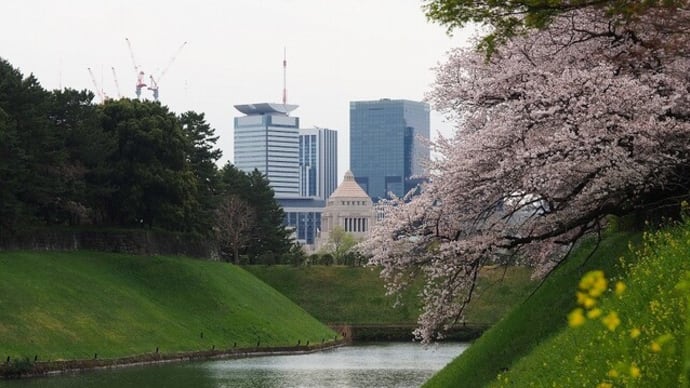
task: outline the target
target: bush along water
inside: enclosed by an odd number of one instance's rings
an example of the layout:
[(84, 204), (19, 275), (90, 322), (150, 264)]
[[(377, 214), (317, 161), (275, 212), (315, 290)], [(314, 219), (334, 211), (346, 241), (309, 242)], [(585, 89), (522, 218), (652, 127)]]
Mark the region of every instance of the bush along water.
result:
[(499, 375), (495, 386), (548, 386), (619, 387), (688, 387), (690, 368), (690, 338), (686, 335), (690, 329), (690, 317), (687, 306), (690, 301), (690, 221), (686, 218), (681, 226), (645, 233), (641, 248), (632, 250), (635, 258), (631, 260), (619, 259), (624, 275), (610, 278), (601, 270), (587, 272), (581, 279), (574, 296), (574, 307), (567, 316), (567, 327), (558, 334), (542, 343), (527, 357), (519, 361), (509, 370)]

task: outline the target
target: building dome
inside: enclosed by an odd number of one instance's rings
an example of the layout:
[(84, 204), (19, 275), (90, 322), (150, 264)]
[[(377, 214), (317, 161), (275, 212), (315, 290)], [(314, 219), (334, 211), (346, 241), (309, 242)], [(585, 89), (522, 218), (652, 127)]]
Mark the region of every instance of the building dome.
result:
[(351, 234), (355, 239), (360, 240), (367, 237), (370, 229), (374, 225), (375, 221), (373, 203), (369, 196), (357, 183), (351, 171), (347, 171), (342, 182), (331, 195), (328, 199), (327, 204), (322, 214), (321, 223), (321, 232), (317, 242), (317, 247), (322, 247), (327, 244), (330, 236), (334, 228), (339, 227), (347, 233)]
[(345, 174), (343, 181), (330, 196), (329, 199), (342, 198), (369, 198), (368, 194), (356, 183), (354, 176), (351, 171), (348, 170)]

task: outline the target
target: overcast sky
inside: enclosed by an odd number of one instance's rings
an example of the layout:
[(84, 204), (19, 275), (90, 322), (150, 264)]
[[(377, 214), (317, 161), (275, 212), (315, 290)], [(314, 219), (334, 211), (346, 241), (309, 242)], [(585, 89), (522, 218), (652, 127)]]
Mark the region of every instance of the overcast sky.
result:
[[(87, 69), (91, 67), (107, 95), (118, 96), (110, 67), (115, 67), (123, 97), (134, 97), (135, 74), (124, 37), (130, 38), (137, 62), (147, 75), (160, 73), (183, 42), (188, 42), (160, 83), (160, 101), (176, 113), (192, 110), (203, 112), (220, 137), (218, 145), (223, 151), (223, 161), (232, 160), (233, 117), (240, 115), (232, 106), (236, 104), (281, 101), (283, 84), (283, 48), (287, 50), (287, 77), (288, 103), (300, 105), (293, 115), (300, 117), (302, 127), (320, 126), (338, 130), (340, 178), (349, 166), (349, 101), (385, 98), (422, 100), (434, 78), (433, 67), (443, 60), (448, 49), (469, 44), (469, 32), (461, 31), (449, 37), (441, 26), (427, 22), (418, 0), (360, 0), (338, 1), (309, 0), (155, 1), (125, 1), (81, 0), (75, 1), (3, 0), (0, 4), (0, 55), (25, 75), (33, 73), (47, 90), (64, 87), (94, 90)], [(431, 132), (449, 133), (452, 127), (432, 111)]]

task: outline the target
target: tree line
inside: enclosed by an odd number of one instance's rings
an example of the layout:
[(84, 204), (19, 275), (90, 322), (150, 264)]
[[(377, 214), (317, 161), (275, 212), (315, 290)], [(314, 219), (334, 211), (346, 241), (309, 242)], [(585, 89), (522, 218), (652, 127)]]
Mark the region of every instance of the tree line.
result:
[[(216, 164), (222, 154), (216, 146), (215, 130), (205, 121), (204, 114), (191, 111), (178, 115), (157, 102), (125, 99), (107, 101), (103, 105), (93, 104), (93, 92), (70, 89), (47, 91), (33, 75), (25, 76), (0, 57), (0, 235), (11, 236), (36, 226), (49, 227), (68, 226), (91, 227), (144, 228), (192, 234), (215, 239), (221, 243), (222, 252), (237, 261), (242, 254), (251, 262), (280, 262), (282, 256), (290, 251), (292, 242), (283, 224), (283, 212), (276, 202), (266, 177), (256, 170), (250, 173), (242, 172), (229, 163), (220, 168)], [(234, 240), (224, 237), (235, 224), (245, 225)], [(243, 208), (246, 212), (228, 213), (227, 206)]]

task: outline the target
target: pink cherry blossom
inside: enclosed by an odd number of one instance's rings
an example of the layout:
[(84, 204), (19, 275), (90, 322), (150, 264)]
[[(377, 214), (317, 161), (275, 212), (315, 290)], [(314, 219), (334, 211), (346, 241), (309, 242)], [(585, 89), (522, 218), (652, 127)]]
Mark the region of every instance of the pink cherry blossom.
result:
[(690, 193), (690, 10), (682, 9), (671, 12), (654, 8), (632, 20), (614, 19), (596, 8), (585, 8), (557, 16), (549, 27), (512, 39), (488, 60), (483, 53), (457, 48), (437, 70), (436, 83), (428, 98), (435, 108), (445, 112), (458, 124), (454, 137), (441, 139), (432, 146), (441, 157), (430, 163), (431, 175), (421, 194), (411, 198), (394, 199), (380, 204), (385, 216), (361, 247), (381, 269), (390, 293), (398, 292), (419, 275), (426, 280), (421, 296), (424, 306), (416, 333), (423, 341), (431, 341), (463, 317), (463, 309), (473, 295), (479, 270), (484, 264), (505, 262), (508, 257), (534, 267), (537, 274), (544, 275), (557, 265), (581, 236), (599, 230), (609, 215), (621, 215), (645, 207), (677, 203), (677, 196)]

